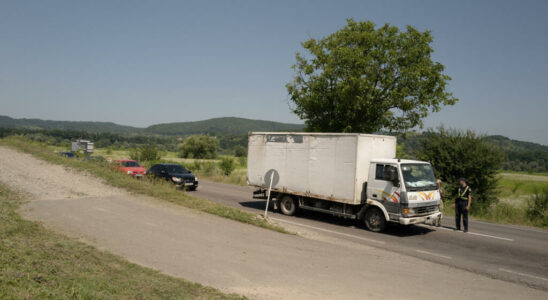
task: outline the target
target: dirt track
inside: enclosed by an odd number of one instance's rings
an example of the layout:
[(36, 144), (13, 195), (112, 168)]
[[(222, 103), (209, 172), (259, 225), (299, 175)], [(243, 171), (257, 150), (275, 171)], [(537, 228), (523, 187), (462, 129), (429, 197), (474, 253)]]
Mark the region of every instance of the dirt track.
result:
[(124, 194), (124, 191), (107, 186), (100, 180), (95, 177), (71, 170), (58, 165), (54, 165), (41, 160), (36, 159), (30, 155), (18, 152), (4, 147), (0, 147), (0, 180), (19, 191), (23, 191), (32, 195), (34, 199), (42, 199), (40, 200), (54, 199), (88, 197), (98, 197)]
[(548, 293), (515, 284), (496, 280), (464, 271), (364, 245), (315, 235), (314, 239), (282, 234), (186, 209), (150, 198), (132, 196), (127, 193), (104, 185), (95, 178), (43, 162), (5, 147), (0, 147), (0, 181), (31, 194), (34, 199), (24, 208), (23, 215), (41, 221), (47, 226), (127, 258), (134, 262), (229, 292), (234, 292), (257, 298), (274, 299), (318, 299), (322, 298), (359, 299), (367, 298), (384, 299), (513, 299), (517, 298), (547, 299)]

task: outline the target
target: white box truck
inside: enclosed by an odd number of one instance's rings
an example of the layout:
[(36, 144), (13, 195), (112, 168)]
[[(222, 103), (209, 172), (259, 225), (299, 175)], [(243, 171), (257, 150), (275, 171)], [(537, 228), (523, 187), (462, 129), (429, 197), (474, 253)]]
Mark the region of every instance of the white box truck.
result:
[(266, 195), (266, 191), (271, 185), (271, 196), (274, 202), (274, 207), (287, 215), (293, 215), (300, 209), (324, 212), (332, 215), (364, 221), (367, 228), (373, 231), (382, 231), (388, 222), (396, 222), (404, 225), (425, 223), (434, 225), (441, 217), (439, 210), (440, 196), (432, 167), (428, 162), (396, 159), (396, 138), (392, 136), (360, 134), (323, 133), (263, 132), (251, 132), (248, 141), (248, 184), (259, 189), (253, 193)]

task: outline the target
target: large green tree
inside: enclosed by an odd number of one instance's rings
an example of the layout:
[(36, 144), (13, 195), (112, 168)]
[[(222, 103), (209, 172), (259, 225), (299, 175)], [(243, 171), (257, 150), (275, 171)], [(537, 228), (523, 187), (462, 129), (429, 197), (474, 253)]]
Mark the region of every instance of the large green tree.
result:
[(466, 132), (440, 127), (437, 131), (430, 130), (425, 133), (422, 142), (422, 148), (418, 154), (418, 158), (430, 162), (436, 171), (436, 177), (443, 181), (448, 195), (451, 199), (456, 195), (456, 191), (458, 187), (458, 179), (462, 177), (466, 178), (473, 191), (472, 212), (477, 212), (487, 208), (497, 201), (497, 174), (504, 160), (504, 156), (499, 147), (488, 142), (485, 137), (476, 135), (473, 131), (466, 131)]
[(311, 39), (302, 43), (302, 47), (306, 50), (306, 54), (297, 53), (296, 62), (293, 66), (295, 73), (294, 80), (286, 85), (294, 112), (305, 121), (309, 131), (344, 132), (356, 132), (371, 133), (379, 131), (401, 131), (418, 126), (422, 126), (422, 120), (430, 112), (439, 111), (442, 105), (452, 105), (458, 101), (447, 90), (447, 83), (451, 78), (443, 73), (445, 66), (431, 59), (433, 38), (430, 31), (421, 32), (412, 26), (407, 26), (406, 31), (400, 31), (397, 27), (387, 24), (377, 29), (374, 23), (369, 21), (359, 22), (349, 19), (346, 26), (340, 30), (322, 39)]

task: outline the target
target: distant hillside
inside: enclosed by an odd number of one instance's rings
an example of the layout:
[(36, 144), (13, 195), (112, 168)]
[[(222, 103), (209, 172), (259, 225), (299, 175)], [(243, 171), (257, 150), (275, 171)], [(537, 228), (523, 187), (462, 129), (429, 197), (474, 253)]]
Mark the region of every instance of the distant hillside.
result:
[[(231, 151), (236, 145), (247, 146), (247, 133), (251, 131), (302, 131), (305, 125), (289, 124), (275, 122), (231, 117), (217, 118), (202, 121), (170, 123), (154, 125), (146, 128), (142, 128), (120, 125), (109, 122), (90, 122), (52, 121), (36, 119), (16, 119), (5, 116), (0, 116), (0, 137), (17, 134), (21, 134), (35, 140), (46, 141), (55, 144), (77, 138), (88, 138), (96, 141), (98, 147), (114, 146), (127, 148), (149, 143), (160, 145), (165, 149), (175, 151), (180, 140), (176, 137), (194, 134), (212, 134), (218, 136), (223, 150)], [(504, 152), (506, 159), (503, 165), (504, 170), (540, 172), (548, 172), (548, 146), (535, 143), (514, 140), (498, 135), (485, 137), (487, 141), (496, 145)], [(415, 157), (422, 147), (421, 143), (425, 136), (423, 133), (409, 132), (404, 136), (397, 136), (402, 151), (410, 157)]]
[(150, 126), (144, 130), (148, 133), (166, 135), (184, 135), (205, 133), (219, 135), (232, 135), (245, 134), (251, 131), (302, 131), (305, 125), (281, 123), (271, 121), (255, 120), (232, 117), (225, 117), (223, 118), (216, 118), (200, 121), (159, 124)]
[(541, 172), (548, 172), (548, 146), (535, 143), (513, 140), (503, 136), (496, 135), (487, 137), (488, 141), (500, 147), (507, 156), (507, 160), (504, 164), (504, 169), (509, 170), (518, 171)]
[(56, 121), (36, 119), (16, 119), (6, 116), (0, 116), (0, 127), (9, 128), (41, 129), (48, 130), (55, 130), (53, 129), (63, 130), (84, 131), (92, 133), (98, 133), (103, 132), (121, 134), (138, 133), (144, 129), (128, 126), (120, 125), (110, 122), (96, 122), (74, 121)]
[(56, 121), (36, 119), (17, 119), (6, 116), (0, 116), (0, 127), (9, 128), (39, 129), (50, 130), (56, 129), (61, 130), (84, 131), (92, 133), (138, 134), (177, 135), (202, 134), (231, 135), (246, 134), (251, 131), (302, 131), (305, 125), (295, 124), (289, 124), (270, 121), (256, 120), (232, 117), (216, 118), (201, 121), (169, 123), (153, 125), (146, 128), (141, 128), (116, 124), (111, 122), (60, 121)]
[(515, 140), (499, 135), (487, 136), (487, 140), (492, 143), (499, 146), (502, 149), (508, 152), (548, 152), (548, 146), (535, 143), (531, 142), (527, 142)]
[[(486, 141), (499, 147), (506, 157), (505, 161), (503, 164), (503, 169), (515, 171), (548, 172), (548, 146), (535, 143), (515, 140), (499, 135), (485, 136)], [(401, 137), (398, 137), (398, 145), (403, 146), (402, 150), (410, 157), (415, 157), (416, 153), (420, 152), (425, 135), (420, 133), (409, 133), (405, 138)]]

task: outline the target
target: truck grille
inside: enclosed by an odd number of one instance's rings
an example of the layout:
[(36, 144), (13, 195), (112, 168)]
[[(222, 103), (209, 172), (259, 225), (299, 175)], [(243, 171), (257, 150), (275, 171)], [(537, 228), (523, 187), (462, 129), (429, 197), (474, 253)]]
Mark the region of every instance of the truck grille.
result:
[(415, 206), (414, 211), (416, 215), (420, 215), (432, 213), (436, 211), (438, 207), (439, 206), (436, 205), (432, 206), (416, 207)]

